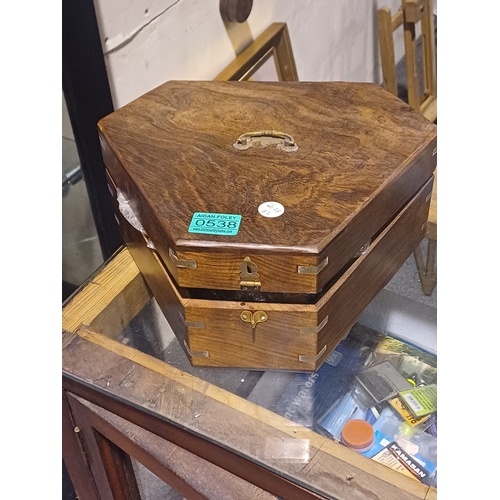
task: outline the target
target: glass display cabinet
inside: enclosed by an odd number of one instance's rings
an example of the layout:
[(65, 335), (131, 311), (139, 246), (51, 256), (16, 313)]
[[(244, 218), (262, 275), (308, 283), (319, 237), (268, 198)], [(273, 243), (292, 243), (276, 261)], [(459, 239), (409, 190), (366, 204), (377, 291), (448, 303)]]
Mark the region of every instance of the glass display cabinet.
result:
[[(433, 499), (437, 497), (436, 445), (437, 433), (437, 411), (426, 420), (427, 424), (411, 425), (396, 411), (397, 389), (391, 375), (367, 372), (370, 368), (387, 369), (412, 387), (434, 385), (437, 379), (436, 310), (431, 297), (423, 296), (412, 256), (364, 312), (344, 340), (315, 373), (214, 368), (196, 368), (191, 365), (126, 247), (121, 248), (63, 304), (62, 317), (63, 337), (62, 359), (63, 379), (63, 457), (80, 499), (118, 498), (154, 500), (158, 498), (347, 499)], [(385, 438), (369, 446), (373, 453), (349, 448), (342, 439), (342, 426), (349, 420), (366, 420)], [(357, 393), (364, 376), (371, 388), (363, 385), (373, 399), (370, 405)], [(388, 452), (390, 442), (399, 446), (399, 461)]]

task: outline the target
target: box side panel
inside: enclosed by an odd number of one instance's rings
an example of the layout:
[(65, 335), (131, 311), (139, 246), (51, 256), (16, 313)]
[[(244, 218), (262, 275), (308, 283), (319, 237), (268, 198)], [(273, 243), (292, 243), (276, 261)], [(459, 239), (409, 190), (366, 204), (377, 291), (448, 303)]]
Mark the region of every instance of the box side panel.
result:
[(257, 250), (250, 248), (237, 253), (224, 253), (191, 252), (177, 251), (178, 258), (196, 262), (196, 268), (177, 268), (177, 279), (179, 286), (188, 287), (227, 290), (240, 290), (242, 281), (241, 266), (245, 266), (244, 261), (248, 257), (256, 267), (260, 284), (260, 291), (272, 293), (317, 293), (317, 275), (298, 274), (298, 266), (317, 266), (318, 260), (317, 255), (292, 255), (288, 253), (264, 255)]
[(108, 185), (115, 201), (115, 214), (123, 237), (132, 256), (144, 279), (148, 285), (160, 308), (189, 359), (191, 360), (191, 355), (188, 351), (187, 344), (187, 327), (184, 316), (184, 304), (186, 300), (176, 288), (170, 277), (163, 267), (162, 263), (155, 251), (147, 247), (146, 242), (142, 234), (130, 225), (125, 219), (119, 210), (116, 200), (116, 186), (108, 171), (107, 173)]
[(318, 276), (318, 281), (317, 285), (319, 290), (358, 252), (363, 245), (369, 243), (373, 235), (387, 224), (417, 192), (432, 175), (436, 167), (436, 152), (437, 138), (433, 138), (416, 157), (410, 159), (409, 164), (402, 168), (403, 172), (393, 176), (387, 183), (368, 203), (363, 209), (356, 213), (342, 231), (320, 252), (319, 257), (320, 262), (328, 257), (328, 264)]
[[(177, 278), (177, 268), (169, 254), (169, 249), (174, 247), (167, 234), (162, 231), (153, 208), (146, 201), (144, 197), (132, 179), (107, 141), (101, 131), (99, 135), (104, 162), (107, 170), (113, 181), (115, 187), (114, 189), (118, 188), (123, 195), (138, 221), (143, 227), (145, 232), (171, 273), (175, 280)], [(117, 214), (121, 214), (117, 202), (116, 190), (113, 194)], [(134, 237), (136, 229), (130, 227), (131, 230), (130, 235)], [(123, 219), (126, 225), (130, 225), (129, 222)], [(123, 234), (123, 228), (121, 230)]]
[[(238, 308), (221, 308), (209, 301), (190, 301), (186, 306), (185, 313), (188, 324), (199, 324), (197, 328), (188, 328), (189, 344), (191, 351), (208, 353), (209, 355), (193, 357), (191, 362), (197, 366), (214, 366), (247, 368), (259, 370), (271, 369), (280, 370), (311, 371), (315, 369), (317, 334), (311, 331), (317, 323), (317, 315), (312, 307), (310, 312), (294, 310), (294, 305), (282, 305), (279, 310), (275, 305), (272, 311), (267, 308), (265, 303), (257, 304), (241, 303)], [(310, 330), (307, 325), (314, 325)], [(252, 319), (256, 322), (252, 326)]]
[[(425, 235), (430, 200), (433, 182), (432, 177), (419, 192), (395, 219), (377, 238), (368, 249), (318, 303), (319, 315), (328, 315), (329, 319), (328, 326), (319, 333), (319, 344), (328, 343), (329, 347), (328, 351), (325, 355), (341, 341), (343, 333), (351, 327), (362, 312), (378, 293), (390, 280), (411, 254)], [(318, 362), (318, 366), (324, 360), (323, 356)]]

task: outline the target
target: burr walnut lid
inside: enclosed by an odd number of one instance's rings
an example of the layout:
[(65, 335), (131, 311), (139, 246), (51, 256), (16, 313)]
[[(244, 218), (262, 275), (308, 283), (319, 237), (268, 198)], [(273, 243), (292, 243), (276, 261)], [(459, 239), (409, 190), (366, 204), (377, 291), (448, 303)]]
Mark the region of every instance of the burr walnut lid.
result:
[(368, 244), (431, 176), (436, 164), (436, 126), (394, 96), (374, 84), (338, 82), (228, 82), (170, 81), (115, 111), (98, 123), (106, 168), (120, 190), (124, 201), (141, 225), (145, 237), (159, 254), (180, 286), (239, 290), (248, 287), (271, 292), (316, 293)]

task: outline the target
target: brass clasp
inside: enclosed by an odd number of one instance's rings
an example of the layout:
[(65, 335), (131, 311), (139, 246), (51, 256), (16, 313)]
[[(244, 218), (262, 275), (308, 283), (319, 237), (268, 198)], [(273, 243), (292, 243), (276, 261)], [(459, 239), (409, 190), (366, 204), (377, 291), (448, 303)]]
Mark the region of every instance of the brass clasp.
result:
[(240, 289), (243, 291), (260, 291), (261, 284), (257, 266), (249, 257), (245, 257), (244, 261), (240, 265)]
[(260, 310), (253, 313), (253, 315), (251, 311), (246, 310), (241, 312), (240, 317), (243, 322), (251, 324), (252, 332), (254, 333), (257, 324), (267, 321), (268, 317), (266, 312)]

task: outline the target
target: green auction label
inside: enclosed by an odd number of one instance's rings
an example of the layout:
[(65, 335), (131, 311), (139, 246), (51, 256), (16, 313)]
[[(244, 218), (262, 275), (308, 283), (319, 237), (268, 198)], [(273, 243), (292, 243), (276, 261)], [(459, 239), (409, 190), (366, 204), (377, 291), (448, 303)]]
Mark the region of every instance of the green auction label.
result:
[(213, 213), (195, 212), (191, 220), (188, 230), (189, 233), (210, 234), (229, 236), (233, 236), (238, 233), (242, 215)]

